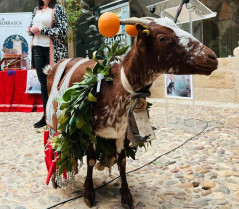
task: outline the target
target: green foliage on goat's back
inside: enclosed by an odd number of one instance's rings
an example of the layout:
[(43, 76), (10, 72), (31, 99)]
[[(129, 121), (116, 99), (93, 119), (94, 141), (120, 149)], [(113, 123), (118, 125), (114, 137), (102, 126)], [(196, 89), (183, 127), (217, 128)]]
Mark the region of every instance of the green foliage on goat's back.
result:
[[(60, 160), (56, 163), (59, 168), (59, 174), (61, 175), (64, 170), (71, 171), (73, 166), (77, 160), (81, 160), (85, 156), (88, 149), (89, 143), (94, 143), (99, 147), (102, 140), (97, 140), (92, 126), (93, 122), (93, 105), (97, 100), (98, 92), (97, 94), (96, 88), (99, 81), (99, 76), (108, 82), (113, 81), (110, 74), (111, 70), (111, 62), (115, 60), (119, 60), (121, 55), (122, 55), (127, 51), (128, 47), (119, 47), (116, 42), (111, 48), (105, 45), (102, 45), (99, 50), (95, 52), (93, 58), (96, 63), (93, 69), (87, 67), (83, 79), (79, 82), (74, 83), (71, 87), (67, 89), (62, 98), (57, 98), (55, 99), (60, 105), (59, 109), (61, 113), (58, 119), (59, 125), (58, 130), (61, 132), (53, 138), (52, 143), (53, 148), (59, 153)], [(98, 160), (102, 161), (102, 157), (107, 157), (112, 146), (106, 146), (106, 144), (99, 155), (98, 153)], [(99, 62), (98, 58), (104, 61)]]

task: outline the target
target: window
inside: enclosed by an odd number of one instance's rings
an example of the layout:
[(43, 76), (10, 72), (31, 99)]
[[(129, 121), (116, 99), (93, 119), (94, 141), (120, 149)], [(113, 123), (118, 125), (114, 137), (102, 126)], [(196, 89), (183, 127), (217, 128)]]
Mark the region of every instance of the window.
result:
[(214, 50), (219, 57), (223, 57), (232, 56), (234, 48), (238, 47), (239, 35), (239, 0), (219, 0), (215, 1), (211, 0), (202, 0), (202, 2), (212, 10), (217, 12), (217, 17), (203, 21), (203, 39), (205, 44)]

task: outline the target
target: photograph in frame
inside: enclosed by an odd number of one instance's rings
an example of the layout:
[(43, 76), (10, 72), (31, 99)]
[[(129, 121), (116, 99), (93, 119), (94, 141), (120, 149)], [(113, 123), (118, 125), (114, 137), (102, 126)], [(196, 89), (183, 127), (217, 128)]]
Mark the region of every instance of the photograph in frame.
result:
[(36, 70), (28, 70), (27, 72), (27, 76), (26, 91), (25, 93), (30, 94), (41, 94), (41, 88), (40, 83), (37, 76)]
[(188, 99), (193, 99), (193, 90), (192, 79), (193, 79), (192, 75), (179, 75), (165, 74), (165, 94), (167, 98), (171, 98)]

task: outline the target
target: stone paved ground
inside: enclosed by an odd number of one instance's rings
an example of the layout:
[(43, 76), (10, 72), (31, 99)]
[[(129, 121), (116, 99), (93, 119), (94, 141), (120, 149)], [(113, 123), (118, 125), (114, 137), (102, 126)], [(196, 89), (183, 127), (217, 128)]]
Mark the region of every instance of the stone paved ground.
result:
[[(204, 121), (197, 121), (196, 132), (200, 132), (208, 121), (208, 127), (202, 134), (187, 143), (181, 148), (174, 152), (160, 158), (153, 163), (135, 172), (128, 175), (128, 180), (134, 199), (135, 209), (182, 209), (187, 208), (214, 209), (239, 209), (239, 203), (239, 124), (239, 106), (222, 104), (197, 104), (196, 117)], [(50, 186), (45, 186), (46, 172), (44, 162), (42, 129), (37, 130), (33, 128), (33, 123), (41, 117), (41, 113), (0, 113), (0, 209), (44, 209), (63, 201), (81, 194), (85, 175), (85, 165), (77, 176), (77, 186), (75, 190), (69, 189), (54, 189)], [(153, 125), (157, 128), (156, 133), (156, 138), (146, 150), (139, 150), (136, 161), (128, 160), (127, 169), (129, 171), (139, 167), (154, 159), (158, 156), (176, 147), (195, 134), (192, 130), (186, 127), (190, 122), (185, 119), (192, 117), (191, 106), (179, 103), (170, 105), (168, 111), (172, 113), (169, 120), (170, 124), (177, 123), (173, 125), (165, 125), (165, 106), (164, 101), (154, 101), (150, 113)], [(121, 209), (127, 207), (120, 205), (119, 178), (117, 180), (103, 188), (96, 191), (97, 209)], [(107, 171), (94, 171), (94, 182), (97, 187), (119, 175), (115, 165), (110, 176)], [(81, 198), (76, 200), (56, 207), (64, 209), (87, 208)], [(175, 117), (179, 115), (181, 119), (176, 123)], [(186, 126), (182, 122), (184, 118)]]

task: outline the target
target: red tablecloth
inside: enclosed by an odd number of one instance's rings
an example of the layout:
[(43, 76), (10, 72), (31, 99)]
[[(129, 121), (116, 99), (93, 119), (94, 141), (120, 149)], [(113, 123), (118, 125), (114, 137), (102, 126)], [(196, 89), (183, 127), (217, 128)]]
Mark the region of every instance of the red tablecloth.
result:
[(26, 89), (27, 71), (28, 70), (13, 70), (9, 71), (1, 71), (0, 74), (0, 112), (42, 112), (43, 110), (42, 99), (40, 94), (25, 94)]

